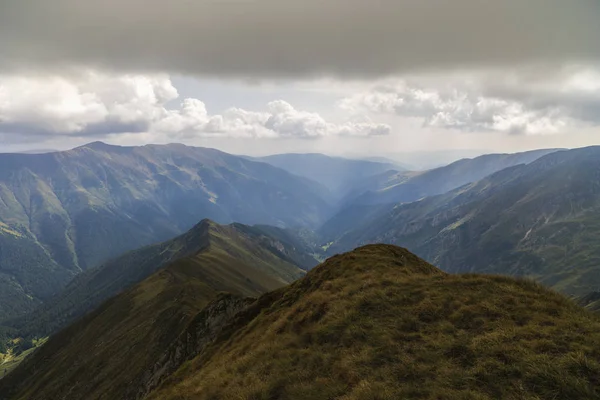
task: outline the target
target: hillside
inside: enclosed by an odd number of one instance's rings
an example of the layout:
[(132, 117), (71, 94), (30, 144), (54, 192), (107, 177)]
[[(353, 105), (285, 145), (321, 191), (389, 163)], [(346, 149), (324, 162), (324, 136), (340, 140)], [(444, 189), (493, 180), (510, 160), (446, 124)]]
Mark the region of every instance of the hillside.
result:
[(257, 158), (255, 159), (259, 161), (265, 162), (299, 176), (305, 177), (321, 184), (329, 189), (333, 197), (338, 199), (344, 196), (358, 183), (372, 176), (392, 170), (397, 172), (403, 170), (403, 168), (395, 164), (387, 162), (381, 162), (333, 157), (320, 154), (280, 154)]
[(432, 197), (410, 204), (391, 206), (378, 210), (378, 214), (341, 235), (328, 250), (331, 254), (364, 244), (381, 242), (402, 245), (448, 272), (470, 272), (530, 276), (562, 292), (580, 296), (600, 288), (600, 217), (600, 146), (551, 153), (528, 165), (517, 166), (501, 171), (475, 183), (440, 196)]
[[(361, 399), (490, 399), (503, 398), (538, 399), (542, 398), (597, 399), (600, 393), (600, 317), (581, 308), (572, 301), (533, 282), (506, 277), (446, 274), (404, 249), (388, 245), (370, 245), (331, 258), (291, 285), (267, 293), (256, 300), (228, 294), (219, 294), (205, 283), (201, 263), (175, 263), (106, 303), (102, 307), (55, 336), (0, 383), (0, 399), (50, 399), (110, 398), (129, 399), (322, 399), (326, 398)], [(253, 289), (233, 287), (234, 293), (256, 295)]]
[(457, 188), (466, 184), (474, 182), (503, 169), (522, 164), (528, 164), (547, 154), (557, 151), (557, 149), (544, 149), (520, 153), (508, 154), (489, 154), (470, 159), (463, 159), (442, 167), (422, 172), (400, 173), (393, 175), (386, 173), (372, 178), (359, 185), (342, 202), (347, 205), (352, 204), (366, 205), (375, 204), (400, 203), (416, 201), (424, 197), (441, 194)]
[[(243, 232), (249, 228), (238, 226), (221, 226), (209, 221), (204, 221), (178, 241), (196, 242), (199, 251), (173, 262), (141, 282), (104, 303), (100, 307), (57, 334), (0, 383), (0, 398), (4, 399), (16, 390), (19, 394), (14, 398), (39, 399), (112, 399), (135, 398), (139, 389), (151, 381), (148, 371), (161, 357), (169, 346), (196, 323), (201, 310), (211, 302), (233, 297), (229, 295), (222, 298), (221, 292), (227, 292), (240, 297), (255, 297), (265, 292), (279, 288), (303, 275), (302, 271), (281, 252), (271, 247), (258, 236)], [(133, 269), (136, 265), (122, 265), (122, 268)], [(240, 300), (237, 306), (242, 307), (247, 302)]]
[[(272, 278), (268, 285), (255, 287), (257, 293), (279, 284), (283, 284), (295, 280), (303, 274), (299, 268), (304, 270), (314, 267), (318, 262), (304, 251), (297, 242), (283, 235), (287, 232), (271, 227), (252, 227), (239, 224), (219, 225), (209, 220), (203, 220), (188, 232), (168, 241), (149, 246), (127, 253), (96, 268), (86, 271), (78, 276), (62, 291), (44, 305), (28, 315), (5, 322), (12, 328), (17, 330), (20, 336), (31, 337), (39, 337), (48, 335), (67, 325), (75, 319), (94, 309), (103, 302), (129, 287), (138, 283), (170, 263), (184, 258), (197, 257), (205, 257), (206, 251), (215, 254), (215, 248), (222, 249), (227, 255), (252, 263), (254, 269), (259, 269)], [(211, 281), (219, 281), (222, 277), (210, 277)], [(298, 267), (290, 270), (287, 264), (292, 264)], [(247, 285), (244, 279), (239, 285)], [(231, 275), (229, 285), (234, 281)], [(284, 259), (284, 267), (280, 267)]]
[(77, 274), (130, 250), (171, 238), (191, 228), (194, 223), (204, 218), (210, 218), (221, 223), (267, 224), (297, 228), (318, 226), (329, 215), (330, 207), (323, 199), (324, 189), (317, 184), (267, 164), (252, 161), (211, 149), (175, 145), (131, 147), (112, 146), (101, 143), (94, 143), (68, 151), (44, 154), (0, 154), (0, 298), (0, 320), (30, 311), (52, 296)]
[(517, 399), (597, 399), (600, 393), (600, 319), (561, 296), (534, 283), (496, 276), (448, 275), (401, 248), (373, 244), (332, 258), (289, 287), (266, 295), (237, 316), (234, 323), (225, 329), (213, 344), (183, 366), (148, 398), (153, 399), (325, 399), (329, 398), (352, 399)]

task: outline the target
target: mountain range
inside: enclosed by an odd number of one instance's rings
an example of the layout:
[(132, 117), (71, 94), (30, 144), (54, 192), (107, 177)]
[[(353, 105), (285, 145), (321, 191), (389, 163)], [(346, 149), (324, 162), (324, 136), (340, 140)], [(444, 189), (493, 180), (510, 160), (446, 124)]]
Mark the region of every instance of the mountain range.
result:
[(93, 143), (69, 151), (44, 154), (0, 154), (0, 320), (29, 312), (55, 294), (77, 274), (130, 250), (171, 238), (185, 231), (205, 217), (221, 223), (235, 222), (297, 228), (318, 227), (330, 214), (332, 207), (324, 200), (327, 190), (318, 184), (269, 165), (230, 155), (216, 150), (175, 145), (131, 147), (110, 146), (103, 143)]
[(429, 171), (406, 171), (393, 164), (310, 154), (287, 154), (259, 159), (230, 155), (216, 150), (175, 145), (124, 147), (93, 143), (69, 151), (34, 155), (0, 153), (0, 364), (12, 373), (0, 380), (0, 399), (88, 399), (345, 398), (349, 399), (394, 398), (598, 398), (600, 394), (600, 318), (593, 314), (600, 305), (600, 146), (569, 150), (552, 149), (513, 154), (492, 154), (460, 161)]
[[(454, 273), (485, 273), (532, 277), (549, 286), (568, 294), (583, 295), (600, 287), (600, 248), (597, 244), (600, 232), (600, 146), (573, 150), (553, 152), (527, 165), (522, 164), (502, 170), (483, 179), (442, 195), (430, 197), (412, 203), (375, 206), (362, 212), (365, 217), (346, 230), (345, 221), (339, 224), (341, 234), (328, 249), (329, 255), (368, 243), (384, 243), (401, 244), (422, 257), (440, 266), (443, 270)], [(328, 227), (330, 233), (336, 230), (332, 227)]]
[(386, 171), (380, 176), (375, 175), (363, 181), (362, 185), (354, 185), (352, 192), (347, 195), (344, 203), (364, 205), (369, 204), (403, 203), (415, 201), (425, 197), (444, 193), (469, 183), (477, 181), (495, 172), (517, 165), (530, 163), (545, 155), (557, 151), (557, 149), (544, 149), (520, 153), (508, 154), (489, 154), (470, 159), (462, 159), (445, 166), (430, 170), (408, 173), (400, 171), (396, 173)]

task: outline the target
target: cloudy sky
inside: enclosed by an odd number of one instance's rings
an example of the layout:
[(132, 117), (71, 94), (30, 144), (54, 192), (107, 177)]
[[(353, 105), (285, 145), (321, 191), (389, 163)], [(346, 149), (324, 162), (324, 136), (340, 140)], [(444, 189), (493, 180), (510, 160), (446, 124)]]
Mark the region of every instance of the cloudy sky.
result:
[(218, 148), (235, 153), (259, 154), (316, 151), (339, 154), (390, 155), (413, 151), (469, 149), (473, 151), (515, 151), (546, 147), (576, 147), (600, 143), (600, 3), (596, 0), (235, 0), (53, 0), (0, 0), (0, 151), (19, 151), (29, 149), (62, 149), (97, 140), (124, 145), (177, 142)]

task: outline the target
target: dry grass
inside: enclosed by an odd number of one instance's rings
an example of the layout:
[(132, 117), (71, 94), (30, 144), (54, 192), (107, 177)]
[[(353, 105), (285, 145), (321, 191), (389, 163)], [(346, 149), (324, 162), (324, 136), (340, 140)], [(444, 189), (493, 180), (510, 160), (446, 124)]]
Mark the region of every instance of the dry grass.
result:
[(262, 299), (258, 304), (266, 303), (257, 316), (223, 337), (211, 350), (185, 365), (150, 398), (157, 399), (342, 399), (346, 400), (401, 399), (600, 399), (600, 319), (560, 295), (531, 282), (495, 276), (447, 275), (402, 249), (393, 246), (373, 245), (331, 259), (294, 284)]

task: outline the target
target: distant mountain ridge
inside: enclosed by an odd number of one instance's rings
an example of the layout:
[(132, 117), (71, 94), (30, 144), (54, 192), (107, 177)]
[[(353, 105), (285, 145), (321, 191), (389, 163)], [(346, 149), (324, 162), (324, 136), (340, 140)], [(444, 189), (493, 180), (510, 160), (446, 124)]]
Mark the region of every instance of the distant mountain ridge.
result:
[[(551, 153), (527, 165), (518, 165), (498, 172), (479, 181), (447, 193), (404, 205), (386, 205), (373, 208), (369, 216), (352, 227), (347, 226), (339, 230), (341, 236), (327, 249), (330, 254), (350, 249), (363, 244), (380, 242), (403, 245), (420, 256), (435, 263), (446, 271), (457, 273), (485, 273), (534, 277), (542, 283), (568, 294), (581, 296), (600, 288), (600, 146)], [(328, 233), (335, 232), (334, 227), (329, 227)]]
[(349, 231), (354, 230), (368, 223), (378, 212), (387, 210), (392, 204), (403, 203), (410, 203), (428, 197), (442, 194), (462, 186), (482, 179), (491, 174), (516, 165), (530, 163), (548, 154), (558, 151), (554, 149), (547, 149), (522, 153), (508, 154), (493, 154), (477, 157), (473, 159), (464, 159), (442, 167), (426, 171), (406, 171), (402, 172), (390, 171), (357, 181), (351, 191), (340, 201), (338, 212), (320, 227), (318, 231), (324, 241), (329, 242)]
[(197, 221), (207, 217), (222, 223), (234, 222), (294, 227), (316, 227), (331, 213), (331, 206), (324, 200), (323, 189), (317, 184), (267, 164), (248, 160), (212, 149), (190, 147), (178, 144), (124, 147), (95, 142), (69, 151), (44, 154), (0, 154), (0, 295), (5, 301), (0, 304), (0, 320), (30, 311), (57, 291), (78, 273), (130, 250), (168, 239), (187, 230)]
[(363, 184), (362, 191), (360, 186), (354, 189), (354, 194), (344, 201), (348, 204), (368, 204), (403, 203), (415, 201), (425, 197), (441, 194), (457, 188), (466, 184), (474, 182), (494, 173), (519, 164), (528, 164), (548, 154), (558, 151), (560, 149), (543, 149), (510, 154), (489, 154), (470, 159), (462, 159), (445, 166), (430, 170), (410, 174), (400, 173), (390, 176), (389, 172), (380, 177), (374, 176)]

